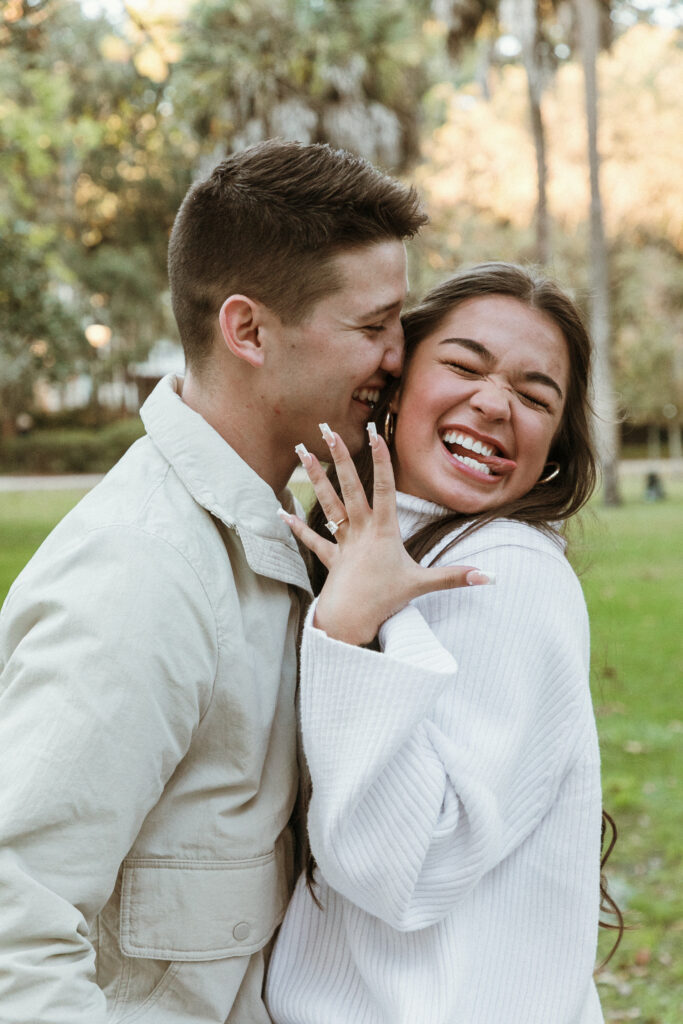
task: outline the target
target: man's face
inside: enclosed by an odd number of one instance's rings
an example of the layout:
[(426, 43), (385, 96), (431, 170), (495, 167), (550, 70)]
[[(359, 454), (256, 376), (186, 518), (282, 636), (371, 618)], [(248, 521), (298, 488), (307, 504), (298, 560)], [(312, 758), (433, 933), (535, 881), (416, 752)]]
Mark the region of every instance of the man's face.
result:
[(366, 426), (371, 409), (370, 402), (378, 399), (379, 393), (402, 369), (403, 337), (400, 315), (407, 291), (405, 248), (399, 240), (391, 240), (347, 251), (335, 257), (334, 262), (342, 284), (340, 289), (319, 301), (299, 326), (286, 326), (274, 317), (278, 343), (268, 356), (272, 394), (271, 409), (275, 415), (280, 441), (292, 449), (300, 441), (321, 458), (329, 459), (329, 451), (322, 441), (318, 424), (324, 422), (341, 435), (352, 452), (357, 452), (366, 440)]

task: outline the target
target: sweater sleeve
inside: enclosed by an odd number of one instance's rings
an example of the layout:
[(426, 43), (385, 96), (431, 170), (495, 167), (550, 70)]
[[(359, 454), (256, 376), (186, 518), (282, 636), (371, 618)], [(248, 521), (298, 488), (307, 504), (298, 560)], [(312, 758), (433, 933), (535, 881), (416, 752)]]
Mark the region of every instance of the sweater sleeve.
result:
[(338, 643), (307, 622), (302, 645), (301, 712), (303, 744), (314, 788), (308, 816), (311, 848), (326, 883), (357, 905), (400, 930), (416, 930), (442, 919), (471, 891), (481, 877), (508, 856), (538, 824), (551, 805), (581, 731), (579, 709), (587, 707), (587, 618), (579, 584), (565, 560), (542, 550), (509, 545), (476, 552), (477, 561), (496, 574), (498, 585), (438, 592), (419, 599), (383, 625), (381, 654)]
[(39, 559), (29, 565), (8, 598), (0, 620), (0, 885), (3, 909), (0, 919), (0, 1023), (22, 1024), (105, 1024), (105, 996), (96, 983), (95, 957), (89, 929), (112, 892), (120, 866), (150, 809), (156, 804), (169, 777), (186, 752), (210, 697), (216, 668), (215, 616), (194, 571), (174, 549), (139, 530), (111, 527), (93, 531), (46, 564)]

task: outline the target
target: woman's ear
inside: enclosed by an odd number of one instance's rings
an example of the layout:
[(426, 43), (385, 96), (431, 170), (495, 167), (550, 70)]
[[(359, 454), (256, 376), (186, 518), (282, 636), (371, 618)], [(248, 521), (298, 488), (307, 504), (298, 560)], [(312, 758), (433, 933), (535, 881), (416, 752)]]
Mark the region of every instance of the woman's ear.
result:
[(226, 299), (219, 312), (219, 324), (223, 338), (228, 349), (232, 354), (254, 367), (262, 367), (264, 360), (264, 350), (260, 335), (262, 324), (262, 309), (261, 304), (243, 295), (235, 294)]

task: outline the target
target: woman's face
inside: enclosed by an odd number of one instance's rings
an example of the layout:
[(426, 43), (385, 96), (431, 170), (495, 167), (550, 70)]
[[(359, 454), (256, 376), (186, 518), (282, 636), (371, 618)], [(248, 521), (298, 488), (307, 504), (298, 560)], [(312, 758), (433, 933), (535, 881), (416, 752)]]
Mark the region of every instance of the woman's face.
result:
[(526, 494), (540, 478), (553, 439), (561, 422), (567, 392), (569, 365), (566, 341), (559, 327), (547, 316), (504, 294), (470, 298), (453, 309), (435, 331), (420, 341), (410, 361), (393, 407), (397, 413), (394, 454), (397, 489), (467, 514), (490, 510)]

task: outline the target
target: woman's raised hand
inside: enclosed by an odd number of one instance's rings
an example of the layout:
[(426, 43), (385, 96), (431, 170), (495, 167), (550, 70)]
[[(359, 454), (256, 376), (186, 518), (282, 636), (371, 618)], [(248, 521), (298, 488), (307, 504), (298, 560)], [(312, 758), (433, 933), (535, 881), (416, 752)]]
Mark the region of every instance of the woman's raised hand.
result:
[(358, 645), (373, 641), (382, 622), (406, 605), (412, 598), (432, 591), (491, 582), (486, 575), (471, 566), (421, 567), (405, 552), (397, 519), (395, 484), (389, 451), (383, 439), (377, 436), (373, 423), (369, 425), (374, 471), (373, 503), (370, 507), (346, 445), (325, 423), (320, 426), (335, 464), (342, 495), (337, 494), (317, 459), (301, 445), (296, 448), (330, 526), (334, 540), (325, 540), (297, 517), (281, 512), (292, 531), (321, 561), (328, 570), (328, 576), (318, 600), (314, 624), (335, 639)]

